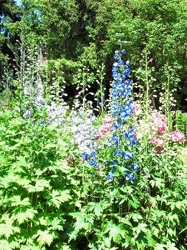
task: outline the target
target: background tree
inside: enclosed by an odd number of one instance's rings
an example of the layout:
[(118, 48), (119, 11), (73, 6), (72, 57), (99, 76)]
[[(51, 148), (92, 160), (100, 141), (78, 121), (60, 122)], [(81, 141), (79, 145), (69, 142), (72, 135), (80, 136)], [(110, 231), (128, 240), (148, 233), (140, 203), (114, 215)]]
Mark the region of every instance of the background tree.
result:
[(11, 0), (1, 0), (0, 5), (0, 80), (2, 77), (3, 72), (3, 68), (5, 65), (9, 65), (9, 66), (13, 65), (14, 53), (13, 53), (17, 38), (18, 40), (19, 38), (19, 34), (15, 30), (14, 35), (9, 29), (7, 24), (19, 22), (21, 21), (21, 16), (22, 12), (21, 8), (17, 6), (15, 1)]
[[(21, 33), (28, 37), (27, 42), (35, 40), (37, 44), (43, 40), (46, 44), (46, 48), (48, 63), (46, 67), (49, 83), (57, 76), (63, 79), (59, 84), (68, 86), (79, 85), (80, 71), (85, 67), (88, 69), (87, 76), (95, 92), (98, 79), (97, 70), (100, 65), (105, 64), (105, 76), (103, 83), (109, 90), (109, 82), (112, 80), (111, 75), (111, 68), (113, 61), (113, 52), (119, 49), (118, 41), (120, 40), (122, 45), (127, 51), (126, 57), (131, 60), (132, 78), (135, 82), (139, 76), (138, 83), (144, 86), (143, 65), (141, 61), (142, 57), (142, 51), (149, 52), (148, 58), (149, 62), (148, 67), (154, 69), (150, 75), (151, 79), (155, 79), (152, 83), (152, 89), (156, 89), (158, 95), (163, 86), (164, 82), (168, 81), (168, 67), (170, 74), (170, 89), (177, 87), (178, 91), (175, 93), (179, 100), (185, 96), (186, 73), (187, 69), (186, 56), (187, 24), (187, 0), (170, 0), (172, 1), (160, 0), (101, 0), (97, 1), (85, 0), (71, 0), (65, 1), (55, 0), (51, 1), (45, 0), (23, 0), (22, 9), (24, 13), (22, 21), (12, 26), (13, 31), (17, 30)], [(159, 103), (155, 100), (158, 108)], [(58, 75), (54, 73), (58, 71)]]

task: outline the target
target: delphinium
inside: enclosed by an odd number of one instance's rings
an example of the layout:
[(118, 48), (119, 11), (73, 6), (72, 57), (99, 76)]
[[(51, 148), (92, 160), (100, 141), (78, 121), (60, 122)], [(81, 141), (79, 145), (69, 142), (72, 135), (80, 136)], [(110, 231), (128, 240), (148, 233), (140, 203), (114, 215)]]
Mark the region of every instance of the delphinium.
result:
[(92, 109), (88, 109), (86, 110), (82, 107), (79, 108), (79, 109), (71, 111), (67, 119), (67, 122), (72, 125), (71, 126), (70, 125), (72, 133), (73, 131), (72, 145), (77, 144), (78, 148), (82, 153), (85, 152), (89, 155), (94, 148), (95, 148), (96, 144), (95, 140), (98, 136), (98, 127), (93, 124), (96, 122), (96, 117), (94, 114)]
[(60, 103), (58, 104), (54, 102), (51, 102), (51, 104), (47, 105), (48, 115), (48, 122), (51, 123), (56, 126), (64, 126), (65, 124), (65, 119), (67, 111), (70, 108), (64, 103)]
[[(121, 56), (127, 52), (124, 50), (121, 51), (116, 51), (114, 57), (118, 61), (113, 64), (113, 69), (112, 69), (114, 81), (112, 87), (111, 96), (112, 96), (110, 112), (110, 116), (112, 117), (112, 127), (107, 132), (107, 136), (108, 137), (104, 136), (104, 140), (97, 140), (98, 145), (97, 150), (92, 151), (89, 156), (86, 151), (83, 154), (84, 159), (88, 161), (88, 165), (95, 168), (96, 170), (100, 170), (104, 168), (109, 173), (106, 173), (106, 177), (108, 181), (112, 181), (115, 175), (118, 176), (122, 174), (126, 181), (135, 179), (135, 173), (139, 167), (137, 162), (134, 162), (134, 154), (133, 150), (137, 142), (135, 135), (133, 123), (133, 119), (131, 119), (131, 115), (133, 114), (134, 108), (132, 105), (132, 99), (131, 94), (132, 90), (131, 81), (129, 78), (130, 72), (129, 65), (130, 67), (130, 61), (128, 60), (124, 62)], [(104, 132), (101, 138), (101, 133), (99, 136), (100, 139), (103, 139)]]
[(64, 125), (65, 119), (66, 114), (69, 107), (62, 101), (59, 103), (52, 101), (50, 103), (46, 104), (47, 100), (46, 101), (43, 95), (43, 83), (39, 81), (38, 83), (36, 80), (35, 85), (31, 85), (30, 83), (24, 86), (24, 90), (25, 102), (23, 106), (24, 116), (26, 118), (30, 118), (33, 114), (33, 109), (37, 107), (38, 112), (41, 114), (46, 107), (47, 114), (47, 118), (45, 121), (41, 119), (38, 120), (39, 123), (43, 123), (46, 122), (54, 125), (55, 126)]
[(114, 57), (118, 61), (113, 64), (113, 70), (112, 68), (114, 82), (113, 82), (111, 94), (112, 100), (110, 112), (114, 120), (112, 138), (108, 140), (108, 147), (112, 149), (111, 152), (114, 160), (108, 163), (113, 165), (112, 169), (107, 176), (107, 180), (113, 180), (114, 176), (113, 175), (116, 168), (115, 164), (119, 165), (118, 166), (118, 170), (126, 176), (126, 180), (132, 179), (131, 180), (135, 179), (135, 173), (138, 169), (138, 164), (133, 161), (134, 154), (133, 149), (137, 142), (135, 135), (133, 121), (131, 117), (134, 111), (134, 107), (132, 105), (132, 91), (131, 80), (129, 79), (130, 71), (129, 67), (130, 65), (130, 60), (123, 61), (121, 56), (127, 52), (123, 50), (121, 51), (116, 51)]

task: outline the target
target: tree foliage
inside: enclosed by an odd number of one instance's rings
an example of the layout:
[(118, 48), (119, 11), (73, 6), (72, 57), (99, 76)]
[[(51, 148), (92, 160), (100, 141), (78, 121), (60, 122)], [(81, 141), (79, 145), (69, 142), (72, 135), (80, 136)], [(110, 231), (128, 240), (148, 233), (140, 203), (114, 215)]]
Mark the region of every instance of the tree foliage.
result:
[(1, 76), (3, 72), (2, 68), (6, 63), (8, 59), (12, 65), (14, 56), (13, 52), (16, 41), (19, 35), (15, 30), (13, 35), (10, 31), (8, 27), (8, 24), (13, 23), (19, 22), (21, 20), (21, 16), (22, 10), (16, 5), (15, 1), (11, 0), (2, 0), (0, 3), (0, 74)]
[[(168, 80), (168, 75), (165, 70), (166, 66), (171, 69), (170, 85), (171, 89), (178, 86), (178, 93), (181, 95), (185, 90), (187, 65), (186, 61), (187, 19), (187, 0), (180, 1), (176, 0), (167, 1), (155, 0), (142, 0), (138, 1), (120, 0), (116, 1), (108, 0), (93, 1), (77, 0), (60, 1), (58, 0), (51, 1), (43, 0), (24, 0), (22, 7), (24, 14), (22, 20), (19, 24), (11, 26), (13, 30), (17, 29), (25, 35), (35, 37), (35, 42), (45, 41), (47, 45), (47, 60), (57, 60), (63, 70), (66, 85), (77, 84), (78, 69), (82, 69), (85, 65), (96, 76), (96, 68), (103, 63), (106, 67), (104, 84), (108, 84), (111, 79), (110, 69), (112, 64), (112, 57), (113, 51), (119, 48), (118, 40), (123, 46), (123, 42), (127, 41), (126, 47), (132, 64), (132, 77), (136, 82), (139, 68), (146, 66), (141, 63), (143, 49), (149, 52), (149, 56), (150, 62), (148, 66), (154, 69), (151, 76), (156, 81), (153, 81), (153, 88), (159, 93), (164, 82)], [(98, 79), (95, 77), (91, 83), (95, 86)], [(139, 79), (139, 83), (143, 85), (143, 77)], [(57, 69), (51, 68), (51, 72)]]

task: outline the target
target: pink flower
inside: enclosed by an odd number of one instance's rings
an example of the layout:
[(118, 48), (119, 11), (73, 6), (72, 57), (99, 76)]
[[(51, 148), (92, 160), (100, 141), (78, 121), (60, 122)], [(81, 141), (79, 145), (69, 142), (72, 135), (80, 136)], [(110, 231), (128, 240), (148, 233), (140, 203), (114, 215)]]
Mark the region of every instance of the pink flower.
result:
[(155, 113), (154, 112), (150, 121), (151, 123), (151, 127), (152, 131), (157, 131), (158, 133), (163, 135), (168, 129), (167, 124), (168, 123), (168, 119), (166, 119), (164, 115), (159, 113), (157, 110)]
[(184, 134), (180, 131), (178, 130), (176, 130), (172, 132), (169, 136), (169, 140), (176, 142), (184, 142), (185, 138), (184, 139)]
[(164, 140), (161, 136), (157, 135), (154, 135), (154, 138), (149, 139), (150, 144), (154, 144), (152, 145), (156, 144), (160, 144), (164, 143), (165, 139)]
[(158, 133), (164, 134), (167, 130), (166, 126), (164, 125), (166, 124), (162, 124), (162, 126), (159, 126), (158, 129)]
[(108, 132), (112, 131), (112, 126), (113, 120), (111, 116), (107, 115), (106, 115), (104, 119), (102, 120), (103, 124), (102, 124), (99, 132), (98, 133), (99, 136), (98, 137), (96, 140), (97, 141), (98, 139), (103, 140), (104, 136), (104, 134), (108, 133)]
[(138, 116), (142, 113), (142, 109), (139, 104), (138, 104), (135, 102), (133, 102), (132, 105), (134, 108), (133, 114), (136, 116)]

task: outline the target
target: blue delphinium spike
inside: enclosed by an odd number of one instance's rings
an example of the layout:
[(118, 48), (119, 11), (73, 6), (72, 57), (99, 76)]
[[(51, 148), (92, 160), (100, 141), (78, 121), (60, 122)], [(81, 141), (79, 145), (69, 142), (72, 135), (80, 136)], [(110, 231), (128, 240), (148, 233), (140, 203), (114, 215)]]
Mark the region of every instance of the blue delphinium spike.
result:
[[(134, 156), (133, 152), (128, 150), (122, 151), (120, 148), (120, 142), (122, 139), (121, 135), (119, 134), (120, 130), (119, 128), (125, 124), (128, 117), (133, 113), (134, 107), (131, 106), (132, 101), (132, 97), (130, 97), (132, 91), (130, 78), (129, 80), (130, 71), (129, 67), (131, 62), (128, 60), (124, 62), (121, 58), (121, 54), (125, 54), (127, 52), (124, 50), (120, 51), (115, 51), (114, 58), (118, 61), (113, 64), (113, 70), (112, 68), (113, 76), (114, 80), (112, 92), (111, 91), (113, 101), (111, 105), (111, 115), (115, 118), (115, 122), (113, 126), (113, 132), (112, 141), (108, 140), (108, 145), (110, 148), (111, 144), (117, 148), (114, 152), (114, 156), (122, 159), (126, 161), (132, 160)], [(126, 142), (129, 147), (135, 146), (137, 143), (135, 136), (134, 128), (132, 125), (131, 128), (126, 131), (123, 128), (124, 135), (126, 138)], [(126, 180), (134, 180), (135, 176), (133, 172), (138, 170), (139, 167), (137, 163), (129, 165), (129, 171), (125, 172)], [(114, 178), (112, 175), (116, 169), (113, 167), (111, 172), (107, 175), (107, 179), (110, 181)], [(126, 104), (122, 105), (124, 99), (127, 101)], [(114, 161), (109, 163), (114, 166)]]

